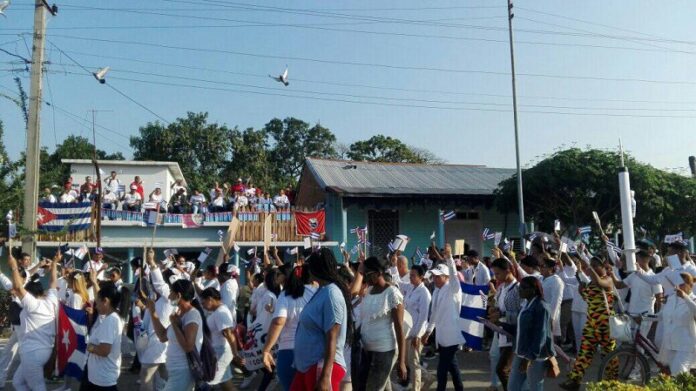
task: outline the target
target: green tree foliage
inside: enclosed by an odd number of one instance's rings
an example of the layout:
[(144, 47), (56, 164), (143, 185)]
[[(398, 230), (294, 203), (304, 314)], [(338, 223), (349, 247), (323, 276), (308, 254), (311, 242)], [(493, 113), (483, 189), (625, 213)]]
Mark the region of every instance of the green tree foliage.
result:
[[(617, 171), (620, 164), (620, 158), (617, 153), (595, 150), (583, 150), (574, 148), (555, 153), (523, 172), (525, 211), (526, 218), (534, 221), (539, 230), (551, 231), (554, 219), (559, 219), (566, 225), (576, 227), (592, 223), (592, 211), (597, 211), (604, 225), (618, 227), (621, 222)], [(626, 163), (630, 173), (631, 188), (636, 192), (637, 212), (634, 224), (636, 228), (645, 227), (651, 237), (657, 238), (669, 233), (683, 232), (696, 234), (696, 221), (694, 214), (696, 207), (696, 180), (660, 170), (627, 156)], [(516, 175), (499, 184), (496, 201), (498, 209), (504, 213), (517, 211), (517, 188)]]
[(277, 179), (285, 178), (294, 182), (300, 175), (305, 159), (310, 157), (317, 158), (336, 158), (337, 154), (334, 144), (336, 140), (335, 136), (329, 129), (317, 124), (311, 127), (309, 123), (291, 117), (282, 120), (274, 118), (264, 126), (264, 130), (270, 138), (271, 148), (269, 156), (273, 165), (277, 171)]
[(205, 189), (209, 188), (221, 175), (231, 157), (231, 130), (225, 126), (207, 122), (208, 114), (188, 112), (186, 118), (178, 118), (173, 122), (165, 126), (159, 122), (149, 123), (139, 129), (140, 136), (131, 137), (130, 145), (134, 150), (134, 160), (171, 161), (178, 162), (185, 177), (192, 188)]
[(412, 148), (395, 138), (382, 135), (376, 135), (367, 140), (358, 141), (350, 145), (346, 155), (349, 159), (357, 161), (385, 162), (400, 163), (428, 163), (432, 160), (436, 160), (435, 156), (427, 150)]
[(235, 128), (231, 133), (232, 158), (227, 164), (223, 174), (224, 181), (232, 181), (237, 178), (252, 178), (256, 185), (264, 189), (268, 189), (274, 186), (277, 180), (275, 176), (275, 171), (270, 163), (267, 135), (265, 129), (255, 130), (252, 128), (248, 128), (242, 132)]

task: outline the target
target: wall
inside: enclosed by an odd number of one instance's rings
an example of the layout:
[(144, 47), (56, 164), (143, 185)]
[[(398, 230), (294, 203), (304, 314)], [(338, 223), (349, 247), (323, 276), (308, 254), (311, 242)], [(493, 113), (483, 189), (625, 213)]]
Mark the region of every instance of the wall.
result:
[[(136, 175), (140, 176), (143, 180), (144, 193), (146, 202), (149, 195), (155, 188), (155, 183), (160, 183), (165, 200), (169, 200), (171, 196), (171, 192), (170, 185), (175, 181), (167, 166), (138, 166), (100, 164), (100, 168), (107, 174), (102, 175), (102, 181), (108, 177), (111, 171), (116, 171), (118, 180), (126, 187), (126, 192), (129, 192), (129, 186)], [(75, 183), (81, 184), (84, 183), (85, 176), (91, 175), (94, 183), (96, 181), (96, 172), (94, 168), (91, 164), (79, 164), (73, 163), (71, 166), (71, 175)]]

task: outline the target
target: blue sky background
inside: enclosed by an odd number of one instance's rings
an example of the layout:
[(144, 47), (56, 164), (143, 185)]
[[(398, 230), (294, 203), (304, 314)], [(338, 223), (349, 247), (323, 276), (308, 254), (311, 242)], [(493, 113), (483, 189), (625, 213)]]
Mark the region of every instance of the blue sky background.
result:
[[(44, 100), (54, 103), (55, 109), (42, 107), (42, 143), (51, 149), (72, 133), (91, 137), (89, 109), (110, 111), (97, 113), (97, 147), (131, 156), (127, 137), (136, 134), (138, 127), (158, 118), (94, 79), (66, 56), (92, 71), (110, 65), (109, 83), (169, 122), (187, 111), (209, 111), (210, 120), (241, 128), (262, 126), (272, 118), (292, 116), (329, 127), (345, 145), (381, 133), (433, 151), (447, 162), (515, 167), (506, 1), (278, 1), (258, 3), (224, 0), (59, 1), (60, 15), (49, 18)], [(660, 2), (552, 1), (517, 1), (514, 20), (518, 82), (522, 163), (527, 165), (560, 147), (570, 145), (617, 148), (619, 138), (637, 158), (660, 168), (686, 171), (688, 155), (696, 153), (696, 79), (693, 74), (696, 57), (695, 25), (696, 3), (685, 1)], [(30, 58), (33, 0), (14, 0), (0, 21), (0, 48)], [(5, 142), (15, 159), (27, 143), (20, 111), (8, 100), (0, 97), (0, 117), (5, 123)], [(13, 77), (20, 76), (29, 91), (28, 74), (16, 58), (0, 52), (0, 94), (16, 94)], [(279, 73), (289, 65), (290, 87), (284, 87), (265, 76)], [(180, 48), (151, 47), (132, 43), (147, 43)]]

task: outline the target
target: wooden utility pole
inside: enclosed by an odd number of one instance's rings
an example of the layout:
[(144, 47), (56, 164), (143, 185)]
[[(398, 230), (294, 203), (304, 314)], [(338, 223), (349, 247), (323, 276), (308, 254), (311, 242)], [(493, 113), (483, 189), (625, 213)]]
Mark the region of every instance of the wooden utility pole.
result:
[(27, 137), (27, 146), (25, 168), (25, 188), (23, 224), (24, 228), (32, 233), (21, 238), (23, 251), (31, 255), (33, 260), (36, 255), (36, 238), (33, 234), (37, 228), (37, 215), (39, 191), (40, 156), (40, 112), (42, 100), (42, 70), (44, 58), (45, 33), (46, 25), (46, 5), (45, 0), (35, 0), (34, 27), (33, 35), (32, 58)]

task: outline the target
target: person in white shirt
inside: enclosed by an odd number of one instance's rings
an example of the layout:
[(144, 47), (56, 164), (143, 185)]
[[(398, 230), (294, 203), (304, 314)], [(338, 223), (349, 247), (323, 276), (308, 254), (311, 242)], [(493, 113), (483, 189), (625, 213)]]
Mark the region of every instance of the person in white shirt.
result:
[(675, 286), (675, 294), (668, 298), (661, 313), (660, 322), (664, 322), (664, 329), (670, 331), (665, 333), (660, 346), (659, 361), (669, 365), (671, 375), (675, 376), (684, 372), (688, 373), (696, 364), (696, 296), (692, 292), (694, 284), (694, 278), (688, 273), (683, 272), (676, 275), (669, 275)]
[(208, 288), (213, 288), (219, 291), (220, 289), (220, 283), (218, 279), (218, 268), (214, 265), (208, 265), (203, 272), (203, 277), (198, 277), (194, 280), (194, 284), (197, 292), (199, 294), (203, 291)]
[(183, 194), (185, 197), (186, 193), (186, 189), (183, 185), (183, 181), (182, 179), (178, 179), (173, 183), (172, 183), (171, 187), (170, 187), (172, 191), (171, 194), (177, 194), (181, 188), (182, 191), (183, 189)]
[(218, 280), (220, 283), (221, 300), (227, 307), (230, 311), (236, 323), (237, 320), (237, 301), (239, 297), (239, 292), (240, 292), (238, 279), (239, 275), (239, 268), (235, 265), (231, 263), (227, 263), (222, 265), (221, 266), (218, 275)]
[(197, 189), (195, 189), (194, 194), (190, 197), (189, 202), (192, 208), (192, 213), (194, 214), (198, 214), (201, 210), (206, 201), (206, 199), (204, 195)]
[(72, 203), (77, 202), (76, 193), (71, 189), (71, 185), (69, 182), (65, 187), (64, 192), (60, 194), (59, 201), (61, 203)]
[(475, 250), (469, 250), (467, 253), (467, 262), (470, 266), (464, 270), (464, 278), (466, 283), (480, 286), (484, 285), (488, 285), (491, 279), (488, 267), (480, 261), (478, 252)]
[(216, 189), (214, 194), (211, 198), (211, 202), (209, 208), (210, 213), (215, 213), (224, 211), (225, 207), (225, 201), (221, 190), (220, 189)]
[[(289, 275), (287, 283), (278, 299), (272, 321), (263, 350), (264, 367), (270, 372), (275, 366), (279, 380), (284, 391), (289, 391), (296, 371), (293, 366), (295, 343), (295, 334), (298, 324), (300, 315), (304, 307), (312, 298), (318, 287), (316, 283), (310, 283), (310, 275), (307, 267), (295, 266)], [(277, 360), (273, 359), (272, 351), (277, 342), (278, 346)]]
[(571, 288), (572, 298), (571, 309), (571, 321), (573, 330), (575, 350), (579, 352), (583, 328), (587, 318), (587, 304), (580, 294), (580, 283), (587, 284), (591, 281), (589, 277), (583, 273), (575, 263), (580, 261), (576, 253), (571, 256), (568, 255), (570, 262), (565, 266), (559, 275), (566, 286)]
[(561, 335), (560, 320), (561, 305), (563, 297), (564, 283), (560, 277), (555, 273), (557, 264), (556, 260), (549, 258), (544, 258), (541, 264), (540, 271), (543, 277), (542, 283), (543, 291), (543, 298), (546, 305), (548, 306), (549, 314), (552, 324), (552, 334), (554, 338), (560, 339)]
[(285, 190), (281, 189), (278, 195), (277, 195), (273, 198), (273, 202), (274, 206), (278, 209), (285, 209), (289, 207), (289, 200), (286, 194), (285, 195)]
[(115, 177), (117, 176), (117, 175), (116, 171), (111, 171), (110, 175), (108, 178), (104, 179), (104, 184), (105, 182), (106, 186), (105, 190), (108, 189), (116, 196), (120, 198), (122, 194), (120, 194), (121, 192), (120, 187), (121, 183), (119, 179)]
[(97, 274), (97, 279), (101, 281), (105, 281), (106, 279), (105, 272), (108, 266), (103, 260), (103, 252), (101, 248), (96, 248), (94, 254), (94, 259), (88, 259), (83, 268), (83, 272), (89, 272), (94, 269)]
[(154, 202), (158, 204), (159, 204), (164, 200), (164, 196), (162, 192), (160, 187), (156, 187), (149, 195), (149, 202)]
[(242, 193), (236, 193), (235, 196), (235, 200), (234, 209), (237, 210), (246, 208), (248, 206), (249, 202), (248, 198)]
[[(496, 258), (491, 264), (491, 269), (499, 285), (494, 297), (495, 307), (489, 309), (489, 320), (494, 323), (503, 323), (514, 327), (517, 323), (519, 313), (521, 309), (521, 300), (519, 294), (519, 284), (514, 275), (512, 265), (507, 259), (501, 258)], [(497, 390), (497, 383), (500, 383), (506, 391), (512, 368), (512, 361), (514, 357), (513, 343), (513, 339), (504, 334), (495, 333), (490, 349), (491, 363), (491, 372), (496, 374), (491, 379), (491, 383)], [(493, 255), (497, 255), (496, 251)]]
[(123, 329), (123, 323), (117, 312), (121, 297), (120, 293), (113, 284), (107, 284), (99, 289), (95, 305), (99, 315), (96, 322), (92, 327), (89, 335), (87, 370), (87, 388), (83, 384), (83, 389), (97, 389), (101, 390), (108, 389), (115, 390), (120, 373), (121, 361), (121, 337)]
[(256, 190), (257, 192), (255, 185), (250, 180), (247, 185), (243, 194), (249, 199), (256, 198)]
[(13, 387), (18, 390), (46, 391), (46, 387), (43, 374), (43, 367), (50, 358), (54, 345), (56, 332), (55, 321), (59, 304), (56, 290), (57, 284), (57, 264), (62, 257), (59, 250), (51, 261), (49, 288), (45, 293), (40, 281), (32, 281), (24, 285), (24, 280), (20, 273), (17, 262), (10, 252), (8, 256), (8, 265), (12, 273), (12, 281), (16, 297), (21, 300), (22, 310), (20, 314), (19, 345), (20, 364), (13, 377)]
[(51, 189), (47, 187), (47, 188), (44, 189), (44, 195), (41, 200), (41, 202), (52, 203), (50, 204), (57, 203), (57, 198), (52, 194)]
[(439, 353), (439, 359), (437, 373), (438, 390), (446, 387), (448, 372), (451, 376), (456, 391), (464, 390), (456, 354), (460, 345), (466, 342), (460, 330), (460, 314), (463, 297), (462, 289), (458, 278), (454, 261), (451, 255), (451, 246), (447, 243), (443, 254), (445, 262), (430, 270), (435, 287), (432, 298), (430, 320), (426, 332), (421, 339), (425, 346), (434, 329), (437, 328), (435, 340)]
[(404, 299), (405, 311), (409, 313), (412, 319), (413, 323), (412, 327), (406, 336), (405, 342), (407, 359), (406, 364), (410, 371), (414, 391), (420, 391), (423, 386), (421, 373), (420, 356), (422, 349), (421, 338), (426, 333), (428, 316), (431, 300), (431, 295), (423, 282), (425, 270), (422, 266), (418, 265), (412, 266), (409, 274), (410, 284)]
[(119, 199), (116, 194), (109, 188), (105, 188), (105, 192), (102, 196), (102, 209), (116, 210), (118, 206)]
[(123, 210), (128, 211), (136, 211), (136, 212), (140, 211), (142, 203), (142, 198), (138, 192), (136, 186), (131, 186), (130, 193), (126, 194), (123, 199)]
[(157, 336), (161, 342), (168, 342), (166, 352), (166, 364), (168, 375), (165, 391), (193, 390), (195, 382), (188, 365), (187, 353), (195, 350), (200, 352), (203, 341), (203, 334), (204, 322), (202, 314), (194, 305), (195, 290), (191, 281), (178, 279), (171, 283), (169, 298), (171, 305), (176, 308), (169, 317), (170, 324), (165, 328), (156, 311), (154, 301), (148, 300), (147, 305)]
[[(17, 359), (20, 323), (20, 315), (22, 310), (21, 301), (16, 295), (12, 294), (12, 298), (9, 305), (8, 314), (9, 322), (11, 327), (12, 333), (5, 345), (0, 356), (0, 385), (4, 385), (10, 368)], [(13, 292), (13, 284), (12, 280), (0, 272), (0, 284), (5, 291), (9, 292)], [(19, 265), (19, 272), (22, 279), (22, 283), (26, 284), (28, 275), (23, 266)]]
[[(166, 366), (166, 352), (168, 343), (160, 341), (156, 334), (150, 310), (155, 312), (163, 327), (168, 328), (170, 324), (170, 316), (174, 309), (169, 300), (170, 290), (169, 284), (165, 282), (161, 271), (157, 266), (154, 260), (154, 251), (150, 250), (147, 256), (147, 267), (149, 267), (149, 278), (153, 292), (149, 292), (149, 297), (153, 298), (154, 304), (152, 308), (147, 307), (140, 299), (136, 303), (143, 312), (140, 334), (136, 340), (136, 346), (141, 367), (139, 378), (140, 382), (140, 391), (152, 391), (161, 387), (157, 387), (158, 382), (167, 381), (168, 377)], [(147, 284), (148, 275), (141, 280), (141, 284)]]
[(219, 385), (223, 391), (233, 390), (234, 387), (231, 382), (232, 377), (232, 373), (230, 365), (233, 360), (239, 365), (244, 365), (244, 361), (241, 357), (237, 349), (237, 344), (234, 332), (236, 324), (230, 312), (221, 300), (220, 292), (213, 288), (207, 288), (200, 295), (203, 307), (209, 314), (206, 321), (210, 331), (211, 339), (211, 343), (216, 353), (217, 361), (215, 378), (208, 383), (210, 386)]

